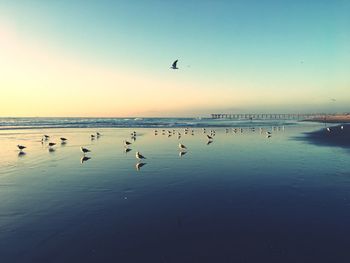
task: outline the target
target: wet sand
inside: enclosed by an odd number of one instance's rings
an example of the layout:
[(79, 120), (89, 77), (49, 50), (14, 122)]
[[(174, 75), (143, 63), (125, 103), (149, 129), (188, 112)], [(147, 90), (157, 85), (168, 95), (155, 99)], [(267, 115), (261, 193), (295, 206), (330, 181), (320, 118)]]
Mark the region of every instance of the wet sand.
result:
[(350, 123), (350, 114), (339, 114), (337, 115), (328, 115), (320, 117), (316, 117), (312, 119), (308, 119), (307, 121), (321, 122), (326, 123)]
[[(201, 129), (195, 129), (193, 136), (190, 132), (179, 140), (176, 136), (154, 135), (153, 129), (135, 129), (138, 135), (129, 152), (124, 152), (123, 139), (129, 139), (133, 129), (99, 129), (103, 136), (91, 141), (90, 136), (96, 129), (62, 129), (11, 131), (1, 131), (0, 136), (0, 248), (1, 262), (124, 262), (331, 262), (344, 263), (350, 260), (348, 245), (350, 241), (350, 186), (349, 153), (338, 147), (324, 147), (292, 139), (306, 131), (321, 130), (322, 125), (315, 123), (303, 123), (289, 127), (266, 127), (273, 135), (267, 139), (265, 132), (246, 128), (236, 133), (226, 133), (224, 128), (217, 128), (213, 143), (209, 144)], [(65, 145), (58, 144), (53, 151), (48, 151), (47, 142), (41, 144), (40, 139), (43, 133), (50, 135), (53, 142), (62, 136), (69, 139)], [(91, 149), (88, 160), (81, 162), (80, 145)], [(136, 150), (146, 156), (145, 164), (137, 169)], [(26, 155), (18, 155), (16, 144), (27, 145)], [(188, 147), (187, 154), (181, 155), (178, 146), (179, 141)]]

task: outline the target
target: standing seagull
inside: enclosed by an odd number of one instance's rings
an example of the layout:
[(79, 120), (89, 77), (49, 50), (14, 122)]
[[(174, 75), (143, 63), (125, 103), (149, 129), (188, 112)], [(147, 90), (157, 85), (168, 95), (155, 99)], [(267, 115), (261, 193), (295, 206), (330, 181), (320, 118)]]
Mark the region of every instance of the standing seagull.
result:
[(124, 146), (127, 147), (132, 144), (132, 143), (126, 140), (124, 142)]
[(171, 68), (172, 69), (178, 69), (177, 66), (177, 64), (178, 60), (175, 60), (172, 65)]
[(63, 142), (62, 143), (67, 141), (67, 139), (63, 137), (62, 137), (59, 139)]
[(80, 147), (80, 148), (84, 155), (89, 152), (92, 152), (88, 149), (83, 147)]
[(21, 153), (22, 151), (23, 150), (27, 147), (22, 145), (17, 145), (17, 147), (20, 151)]
[(136, 154), (136, 158), (140, 160), (142, 159), (146, 159), (144, 156), (137, 151)]
[(51, 142), (47, 145), (50, 147), (52, 147), (56, 145), (56, 143)]
[(186, 150), (188, 148), (186, 146), (180, 143), (179, 143), (178, 147), (182, 150)]

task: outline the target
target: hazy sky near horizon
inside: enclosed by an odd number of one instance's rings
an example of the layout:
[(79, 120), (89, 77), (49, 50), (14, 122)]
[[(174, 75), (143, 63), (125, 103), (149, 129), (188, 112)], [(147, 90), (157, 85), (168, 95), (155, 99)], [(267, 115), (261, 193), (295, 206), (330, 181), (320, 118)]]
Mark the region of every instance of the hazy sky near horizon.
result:
[[(177, 1), (140, 1), (46, 0), (10, 1), (0, 0), (0, 116), (189, 116), (204, 115), (214, 112), (304, 112), (349, 111), (350, 99), (350, 1), (261, 0)], [(179, 59), (179, 70), (173, 70), (169, 68), (175, 59)]]

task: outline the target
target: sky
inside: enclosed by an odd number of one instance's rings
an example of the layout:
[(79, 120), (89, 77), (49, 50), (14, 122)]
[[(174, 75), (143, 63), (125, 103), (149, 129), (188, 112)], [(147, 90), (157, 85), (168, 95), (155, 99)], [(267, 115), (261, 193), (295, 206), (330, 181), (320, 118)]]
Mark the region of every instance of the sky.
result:
[[(50, 117), (59, 116), (72, 117), (179, 116), (205, 116), (211, 113), (267, 113), (350, 112), (350, 1), (342, 0), (313, 1), (297, 0), (256, 0), (148, 1), (40, 0), (0, 0), (0, 117)], [(175, 59), (179, 59), (177, 71), (169, 68)]]

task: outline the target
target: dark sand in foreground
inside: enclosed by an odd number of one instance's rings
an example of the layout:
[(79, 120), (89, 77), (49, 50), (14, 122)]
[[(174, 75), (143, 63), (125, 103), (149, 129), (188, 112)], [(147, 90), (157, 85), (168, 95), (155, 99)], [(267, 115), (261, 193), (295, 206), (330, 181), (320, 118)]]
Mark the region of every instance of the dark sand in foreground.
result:
[(323, 129), (317, 131), (309, 132), (305, 133), (306, 136), (299, 139), (308, 141), (310, 143), (317, 145), (342, 147), (343, 148), (350, 148), (350, 124), (347, 124), (345, 125), (330, 126), (328, 131), (326, 127)]

